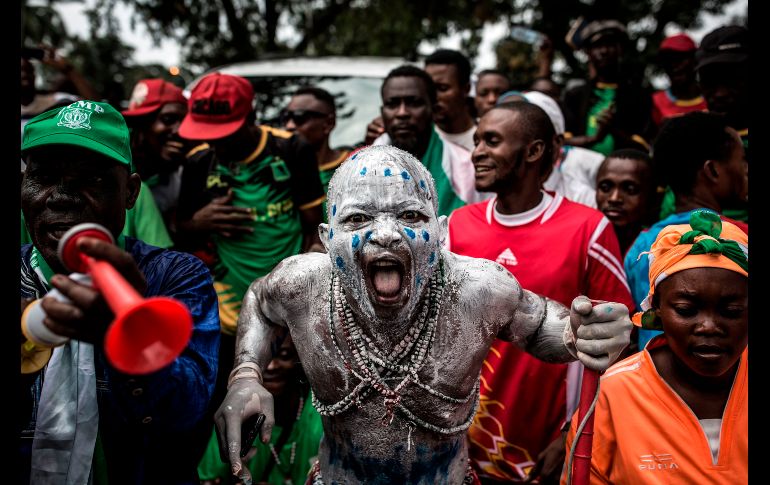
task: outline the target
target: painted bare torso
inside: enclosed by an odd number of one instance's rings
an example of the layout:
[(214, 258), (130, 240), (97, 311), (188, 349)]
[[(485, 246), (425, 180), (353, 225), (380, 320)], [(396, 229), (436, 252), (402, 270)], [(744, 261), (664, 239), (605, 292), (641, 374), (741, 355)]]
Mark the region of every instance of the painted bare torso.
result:
[[(322, 416), (325, 434), (318, 452), (322, 483), (359, 483), (462, 484), (468, 471), (465, 431), (470, 425), (477, 405), (479, 371), (495, 337), (515, 342), (528, 352), (547, 362), (567, 362), (577, 356), (573, 325), (622, 319), (621, 312), (608, 303), (607, 311), (593, 312), (586, 297), (578, 316), (570, 322), (570, 311), (560, 304), (522, 289), (513, 276), (496, 262), (454, 255), (442, 249), (447, 227), (446, 216), (437, 216), (437, 195), (431, 174), (415, 157), (392, 146), (367, 147), (353, 155), (337, 169), (328, 187), (328, 222), (318, 227), (327, 254), (304, 254), (285, 259), (270, 274), (252, 283), (244, 298), (238, 322), (235, 363), (226, 398), (215, 415), (223, 449), (227, 450), (233, 474), (249, 478), (240, 456), (242, 421), (258, 412), (266, 415), (261, 434), (262, 442), (268, 442), (274, 421), (272, 397), (262, 385), (258, 369), (265, 369), (289, 330), (314, 394), (314, 404)], [(608, 346), (596, 344), (594, 333), (620, 350), (628, 341), (627, 309), (623, 324), (586, 332), (589, 339), (588, 354), (604, 354)]]
[[(321, 473), (325, 483), (388, 483), (461, 484), (467, 471), (467, 453), (464, 430), (475, 412), (478, 375), (489, 348), (497, 335), (520, 343), (531, 350), (543, 346), (529, 340), (544, 319), (546, 300), (522, 289), (511, 275), (498, 264), (442, 252), (445, 283), (434, 334), (421, 366), (416, 372), (419, 384), (411, 380), (399, 391), (400, 407), (394, 405), (393, 419), (389, 422), (384, 395), (371, 386), (364, 386), (359, 405), (353, 404), (339, 414), (323, 417), (325, 435), (319, 451)], [(361, 375), (352, 349), (357, 347), (346, 338), (344, 326), (335, 309), (331, 278), (332, 266), (328, 255), (307, 254), (286, 259), (276, 270), (253, 287), (245, 304), (258, 303), (273, 323), (288, 327), (316, 398), (323, 409), (346, 399), (362, 382), (347, 367)], [(407, 329), (358, 321), (360, 328), (381, 351), (388, 353), (402, 340)], [(566, 308), (548, 301), (548, 319), (555, 324), (551, 336), (558, 341), (569, 314)], [(396, 389), (407, 373), (387, 371), (374, 363), (370, 369), (377, 372), (390, 389)], [(554, 360), (569, 360), (571, 355), (563, 348), (540, 352)], [(440, 430), (426, 429), (424, 422)]]

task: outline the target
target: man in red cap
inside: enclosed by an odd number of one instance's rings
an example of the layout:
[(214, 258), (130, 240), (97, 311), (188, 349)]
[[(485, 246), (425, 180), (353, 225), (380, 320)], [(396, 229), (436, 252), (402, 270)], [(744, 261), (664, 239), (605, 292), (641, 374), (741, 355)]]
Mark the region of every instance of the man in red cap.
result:
[(695, 71), (695, 54), (697, 47), (694, 41), (685, 34), (679, 34), (665, 38), (660, 46), (658, 54), (658, 61), (671, 82), (668, 89), (656, 91), (653, 95), (652, 117), (655, 124), (659, 127), (665, 119), (693, 111), (706, 111), (706, 102), (697, 83)]
[(253, 107), (254, 91), (246, 78), (216, 72), (203, 77), (192, 90), (188, 104), (189, 111), (178, 130), (181, 138), (203, 142), (188, 153), (183, 173), (177, 216), (177, 244), (192, 251), (208, 248), (210, 264), (218, 296), (222, 338), (218, 391), (224, 392), (224, 385), (233, 363), (236, 325), (243, 297), (252, 281), (268, 273), (286, 257), (321, 247), (317, 226), (322, 222), (321, 206), (325, 199), (313, 148), (298, 136), (285, 131), (258, 125)]
[(129, 103), (129, 108), (122, 113), (131, 132), (131, 147), (137, 172), (146, 186), (150, 189), (167, 228), (173, 232), (173, 222), (179, 195), (182, 165), (186, 151), (186, 144), (179, 136), (179, 127), (183, 118), (187, 113), (187, 101), (180, 88), (162, 79), (142, 79), (135, 85)]

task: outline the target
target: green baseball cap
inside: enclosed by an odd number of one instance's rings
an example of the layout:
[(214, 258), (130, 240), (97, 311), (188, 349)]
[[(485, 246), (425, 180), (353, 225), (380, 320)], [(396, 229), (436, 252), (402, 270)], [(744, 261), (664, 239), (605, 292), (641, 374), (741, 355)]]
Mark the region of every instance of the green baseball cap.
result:
[(80, 100), (62, 108), (54, 108), (31, 119), (24, 128), (21, 150), (22, 156), (31, 149), (43, 146), (65, 144), (84, 148), (129, 166), (133, 172), (129, 130), (122, 115), (107, 103), (85, 100)]

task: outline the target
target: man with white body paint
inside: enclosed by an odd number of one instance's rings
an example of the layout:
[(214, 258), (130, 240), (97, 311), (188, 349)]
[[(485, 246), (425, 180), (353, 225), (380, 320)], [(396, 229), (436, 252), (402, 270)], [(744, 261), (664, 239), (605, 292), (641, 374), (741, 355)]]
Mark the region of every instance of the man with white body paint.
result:
[(509, 272), (496, 262), (455, 255), (441, 248), (447, 229), (445, 216), (437, 217), (436, 193), (430, 173), (416, 158), (392, 146), (375, 146), (358, 151), (339, 167), (331, 181), (328, 194), (328, 223), (320, 226), (321, 239), (329, 254), (304, 254), (287, 258), (267, 276), (253, 282), (246, 294), (239, 319), (235, 363), (227, 395), (215, 418), (223, 449), (228, 451), (233, 473), (249, 480), (239, 455), (242, 421), (259, 412), (267, 415), (259, 437), (266, 443), (274, 423), (272, 398), (261, 384), (261, 374), (288, 331), (294, 342), (313, 391), (313, 401), (323, 419), (324, 435), (319, 448), (319, 460), (307, 483), (428, 484), (479, 483), (469, 466), (465, 431), (472, 422), (477, 405), (480, 368), (495, 338), (513, 342), (542, 360), (564, 363), (579, 358), (588, 368), (605, 370), (628, 343), (631, 324), (626, 306), (609, 302), (595, 307), (584, 297), (575, 299), (571, 309), (523, 289)]

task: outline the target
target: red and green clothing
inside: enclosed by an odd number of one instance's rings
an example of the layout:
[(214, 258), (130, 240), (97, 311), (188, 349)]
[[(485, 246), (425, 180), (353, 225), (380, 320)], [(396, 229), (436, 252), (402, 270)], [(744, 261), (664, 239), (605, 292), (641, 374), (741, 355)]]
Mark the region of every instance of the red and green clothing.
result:
[(707, 107), (705, 99), (702, 95), (691, 99), (679, 99), (674, 96), (669, 89), (656, 91), (653, 95), (652, 118), (655, 124), (659, 126), (668, 118), (681, 115), (695, 111), (707, 111)]

